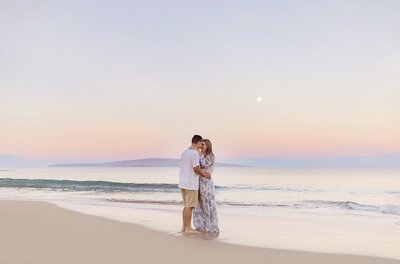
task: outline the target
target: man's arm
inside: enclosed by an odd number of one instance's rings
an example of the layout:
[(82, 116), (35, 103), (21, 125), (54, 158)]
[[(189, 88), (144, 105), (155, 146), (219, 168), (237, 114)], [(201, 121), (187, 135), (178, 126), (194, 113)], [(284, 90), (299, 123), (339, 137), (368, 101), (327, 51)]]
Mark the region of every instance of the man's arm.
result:
[(203, 172), (200, 168), (200, 166), (197, 166), (193, 168), (194, 172), (198, 175), (205, 178), (210, 179), (211, 179), (211, 174), (207, 172)]

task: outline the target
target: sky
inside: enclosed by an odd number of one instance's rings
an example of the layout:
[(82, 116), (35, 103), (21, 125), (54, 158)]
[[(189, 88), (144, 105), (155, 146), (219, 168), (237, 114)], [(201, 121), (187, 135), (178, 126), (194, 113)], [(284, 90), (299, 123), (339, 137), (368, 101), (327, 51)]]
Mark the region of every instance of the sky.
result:
[(113, 160), (152, 157), (177, 157), (189, 145), (193, 134), (199, 134), (213, 142), (214, 151), (219, 159), (242, 159), (272, 157), (380, 157), (400, 154), (400, 15), (400, 1), (340, 1), (85, 1), (0, 1), (0, 154), (42, 159), (86, 160)]

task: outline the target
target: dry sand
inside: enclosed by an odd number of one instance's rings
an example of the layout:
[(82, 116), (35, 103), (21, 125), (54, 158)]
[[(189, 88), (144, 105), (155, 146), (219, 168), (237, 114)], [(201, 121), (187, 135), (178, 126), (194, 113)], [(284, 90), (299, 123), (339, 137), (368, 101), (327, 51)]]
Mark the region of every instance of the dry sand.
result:
[(175, 263), (227, 263), (231, 264), (240, 263), (255, 263), (320, 264), (370, 264), (375, 263), (384, 264), (395, 263), (399, 264), (400, 260), (393, 260), (359, 256), (302, 252), (283, 250), (257, 248), (227, 244), (211, 240), (204, 240), (197, 237), (175, 236), (147, 229), (138, 225), (123, 223), (97, 217), (85, 215), (63, 209), (51, 204), (40, 202), (0, 201), (0, 264), (19, 263), (55, 264), (62, 263), (74, 264), (105, 263)]

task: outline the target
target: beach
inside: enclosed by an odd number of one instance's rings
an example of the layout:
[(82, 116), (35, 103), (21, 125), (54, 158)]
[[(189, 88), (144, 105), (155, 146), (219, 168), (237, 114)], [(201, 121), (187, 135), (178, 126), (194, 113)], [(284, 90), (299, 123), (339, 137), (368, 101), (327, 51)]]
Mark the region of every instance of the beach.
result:
[[(215, 178), (220, 234), (216, 242), (251, 247), (292, 251), (365, 256), (400, 260), (399, 246), (400, 240), (400, 212), (398, 187), (400, 183), (398, 177), (399, 170), (275, 170), (256, 168), (216, 168)], [(21, 201), (44, 202), (78, 213), (141, 226), (172, 237), (180, 236), (182, 203), (180, 193), (176, 183), (178, 172), (177, 168), (40, 168), (36, 169), (12, 169), (0, 173), (0, 201)]]
[(305, 263), (334, 263), (369, 264), (376, 263), (383, 264), (400, 263), (400, 261), (380, 258), (334, 254), (330, 254), (268, 249), (227, 244), (212, 240), (205, 240), (200, 237), (192, 236), (173, 236), (160, 232), (147, 229), (139, 225), (119, 222), (103, 218), (86, 215), (67, 210), (45, 202), (19, 201), (0, 201), (0, 210), (1, 214), (0, 223), (0, 246), (1, 250), (0, 263), (38, 263), (42, 264), (71, 263), (185, 263)]
[[(0, 120), (2, 125), (0, 136), (0, 264), (37, 264), (210, 263), (341, 264), (400, 263), (400, 88), (400, 0), (366, 1), (86, 1), (0, 1), (0, 70)], [(191, 229), (214, 231), (219, 234), (183, 234)], [(195, 209), (190, 220), (187, 207)]]

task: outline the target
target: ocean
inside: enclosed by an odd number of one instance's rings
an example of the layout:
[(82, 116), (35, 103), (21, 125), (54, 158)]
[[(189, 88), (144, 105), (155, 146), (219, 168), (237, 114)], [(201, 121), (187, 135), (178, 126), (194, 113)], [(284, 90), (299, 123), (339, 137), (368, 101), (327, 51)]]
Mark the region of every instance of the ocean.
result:
[[(400, 169), (279, 169), (253, 168), (227, 168), (217, 167), (212, 178), (216, 186), (216, 193), (221, 234), (217, 239), (223, 242), (261, 247), (333, 253), (353, 254), (384, 257), (400, 259)], [(61, 168), (13, 169), (0, 171), (0, 200), (23, 200), (46, 201), (64, 208), (84, 213), (137, 224), (174, 235), (180, 235), (182, 205), (180, 192), (177, 187), (178, 177), (178, 168)]]

